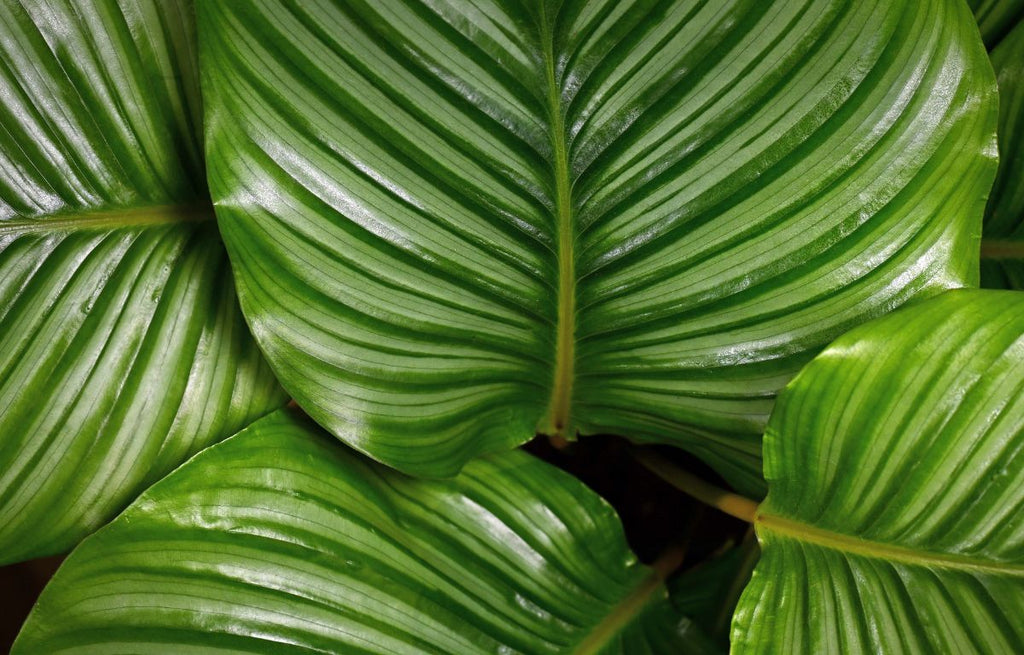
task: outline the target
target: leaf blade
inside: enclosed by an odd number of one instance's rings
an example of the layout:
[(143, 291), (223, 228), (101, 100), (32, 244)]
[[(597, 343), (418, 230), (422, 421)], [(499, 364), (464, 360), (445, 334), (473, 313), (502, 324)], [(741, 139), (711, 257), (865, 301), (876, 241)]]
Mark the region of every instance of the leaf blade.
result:
[(1018, 429), (1021, 419), (1022, 300), (1015, 292), (952, 291), (853, 330), (824, 351), (784, 392), (766, 435), (766, 470), (771, 491), (756, 520), (764, 554), (734, 616), (733, 635), (736, 652), (768, 652), (780, 646), (824, 652), (870, 651), (899, 652), (1014, 652), (1024, 641), (1024, 634), (1012, 619), (1024, 604), (1024, 545), (1015, 511), (1022, 503), (1019, 481), (1024, 475), (1024, 449)]
[[(95, 649), (176, 652), (183, 647), (219, 647), (238, 652), (296, 651), (355, 652), (492, 652), (499, 647), (522, 652), (563, 652), (582, 645), (615, 611), (628, 609), (630, 616), (592, 645), (603, 652), (633, 645), (633, 652), (647, 652), (644, 643), (678, 649), (697, 642), (692, 627), (673, 610), (661, 583), (631, 555), (613, 510), (575, 479), (521, 452), (473, 461), (458, 478), (440, 481), (410, 479), (340, 448), (303, 418), (280, 411), (202, 453), (147, 492), (122, 515), (77, 548), (45, 592), (21, 634), (13, 652), (58, 652)], [(640, 591), (639, 606), (626, 608), (622, 602)]]
[(194, 18), (190, 2), (30, 2), (0, 6), (0, 122), (0, 407), (0, 563), (62, 552), (119, 512), (141, 490), (195, 452), (284, 402), (284, 397), (252, 341), (236, 303), (231, 274), (214, 224), (197, 133), (200, 112)]
[[(758, 437), (776, 392), (816, 350), (846, 329), (912, 298), (976, 282), (972, 228), (992, 172), (992, 83), (972, 18), (958, 2), (936, 4), (753, 3), (739, 0), (727, 3), (603, 3), (515, 7), (498, 3), (452, 6), (427, 3), (247, 3), (229, 8), (201, 2), (208, 153), (218, 216), (240, 283), (240, 297), (255, 334), (290, 393), (320, 424), (362, 452), (411, 473), (451, 476), (471, 456), (517, 445), (539, 432), (620, 433), (642, 441), (670, 442), (697, 452), (742, 488), (759, 490)], [(954, 175), (966, 183), (955, 189), (942, 181)]]

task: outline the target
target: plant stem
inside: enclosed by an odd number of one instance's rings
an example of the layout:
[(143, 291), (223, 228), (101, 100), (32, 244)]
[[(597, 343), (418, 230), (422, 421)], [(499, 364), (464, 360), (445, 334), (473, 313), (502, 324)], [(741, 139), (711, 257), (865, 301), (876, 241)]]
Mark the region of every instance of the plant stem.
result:
[(91, 211), (78, 214), (59, 214), (47, 219), (12, 219), (0, 221), (0, 236), (11, 234), (34, 233), (54, 231), (64, 232), (82, 229), (96, 230), (210, 221), (215, 220), (213, 205), (166, 205), (102, 211)]
[(546, 83), (548, 94), (548, 107), (555, 187), (555, 204), (557, 233), (557, 254), (559, 269), (557, 308), (558, 307), (554, 378), (547, 430), (550, 436), (572, 439), (574, 435), (570, 417), (575, 369), (576, 275), (575, 271), (574, 234), (570, 171), (560, 88), (557, 78), (553, 28), (549, 23), (553, 19), (545, 14), (543, 33)]
[(548, 440), (551, 446), (557, 450), (561, 451), (566, 449), (569, 445), (570, 442), (562, 436), (557, 434), (548, 435)]
[(1024, 242), (1020, 241), (1006, 240), (993, 240), (983, 239), (981, 243), (981, 259), (1017, 259), (1024, 258)]
[(573, 652), (577, 655), (590, 655), (604, 651), (607, 646), (644, 608), (655, 592), (659, 590), (667, 577), (680, 566), (685, 556), (686, 548), (684, 544), (677, 544), (666, 549), (651, 566), (652, 572), (637, 588), (608, 614), (579, 645)]
[(686, 544), (675, 544), (667, 548), (651, 565), (660, 582), (664, 582), (683, 562), (687, 549)]
[(758, 506), (757, 502), (741, 495), (726, 491), (684, 470), (649, 451), (634, 449), (632, 454), (640, 463), (673, 486), (702, 502), (734, 517), (753, 524)]

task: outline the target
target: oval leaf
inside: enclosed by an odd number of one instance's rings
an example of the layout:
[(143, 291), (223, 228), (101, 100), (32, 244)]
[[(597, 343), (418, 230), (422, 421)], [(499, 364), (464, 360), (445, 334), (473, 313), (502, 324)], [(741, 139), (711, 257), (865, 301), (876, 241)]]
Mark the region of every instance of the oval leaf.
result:
[(804, 369), (779, 398), (765, 437), (765, 469), (770, 491), (755, 521), (764, 552), (733, 620), (733, 647), (735, 653), (1024, 653), (1024, 449), (1024, 293), (976, 290), (951, 292), (867, 324), (840, 338)]
[(759, 437), (776, 392), (817, 350), (846, 329), (919, 295), (976, 282), (978, 219), (994, 170), (995, 96), (989, 66), (969, 10), (958, 0), (660, 2), (296, 2), (200, 2), (204, 90), (211, 185), (248, 322), (284, 386), (319, 423), (359, 450), (409, 473), (449, 476), (475, 454), (511, 447), (543, 432), (567, 436), (604, 432), (687, 447), (747, 490), (760, 488)]
[(47, 1), (0, 2), (0, 253), (0, 563), (64, 551), (125, 507), (136, 494), (200, 449), (231, 434), (283, 402), (283, 396), (250, 337), (238, 309), (230, 271), (207, 195), (197, 133), (199, 105), (194, 16), (188, 1)]
[(199, 455), (141, 496), (123, 515), (76, 548), (44, 592), (15, 644), (13, 653), (96, 652), (190, 652), (201, 647), (235, 652), (488, 653), (704, 652), (691, 624), (672, 609), (659, 574), (639, 564), (628, 548), (612, 508), (570, 475), (519, 451), (470, 463), (458, 478), (442, 481), (414, 480), (343, 448), (307, 420), (281, 411)]

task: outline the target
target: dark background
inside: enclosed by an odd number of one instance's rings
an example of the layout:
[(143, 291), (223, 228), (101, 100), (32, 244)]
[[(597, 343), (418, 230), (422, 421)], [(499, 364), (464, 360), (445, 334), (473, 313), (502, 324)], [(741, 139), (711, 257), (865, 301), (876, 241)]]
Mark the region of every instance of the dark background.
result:
[(56, 556), (0, 567), (0, 652), (8, 652), (20, 627), (43, 587), (63, 560), (63, 556)]

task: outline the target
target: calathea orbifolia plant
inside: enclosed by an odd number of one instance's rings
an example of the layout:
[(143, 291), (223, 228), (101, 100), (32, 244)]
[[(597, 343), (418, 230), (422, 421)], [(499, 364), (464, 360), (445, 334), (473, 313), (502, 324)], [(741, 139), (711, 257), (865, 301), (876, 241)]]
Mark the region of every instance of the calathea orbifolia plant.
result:
[[(178, 652), (195, 645), (245, 652), (316, 650), (330, 652), (566, 652), (685, 653), (715, 652), (697, 626), (679, 616), (659, 589), (664, 570), (646, 571), (632, 560), (610, 509), (573, 479), (519, 452), (473, 460), (454, 481), (415, 480), (337, 448), (309, 422), (280, 412), (208, 450), (150, 489), (116, 520), (80, 545), (44, 592), (18, 642), (16, 652), (110, 649), (126, 652)], [(739, 653), (1016, 653), (1024, 642), (1024, 512), (1024, 296), (1008, 291), (953, 291), (868, 323), (839, 339), (809, 364), (784, 392), (768, 426), (764, 451), (770, 494), (753, 516), (764, 551), (732, 621), (732, 651)]]
[[(996, 85), (977, 25), (961, 0), (630, 2), (199, 1), (195, 13), (188, 2), (5, 2), (3, 112), (2, 395), (1, 501), (18, 526), (0, 534), (7, 561), (65, 549), (187, 456), (293, 398), (298, 407), (266, 416), (167, 475), (75, 550), (41, 598), (14, 652), (698, 652), (719, 649), (700, 618), (709, 614), (692, 585), (735, 575), (730, 558), (670, 578), (684, 556), (673, 546), (650, 567), (638, 564), (610, 507), (578, 481), (515, 447), (542, 433), (560, 442), (603, 432), (690, 451), (763, 505), (720, 491), (718, 504), (755, 522), (764, 553), (732, 621), (736, 652), (1014, 652), (1024, 641), (1014, 615), (1023, 609), (1021, 369), (1024, 302), (1013, 292), (943, 291), (977, 284), (981, 215), (995, 172)], [(647, 451), (638, 457), (699, 496), (707, 490)], [(255, 349), (242, 325), (213, 223), (213, 207)], [(59, 495), (72, 485), (91, 492), (82, 503)], [(805, 365), (771, 414), (776, 394)]]

